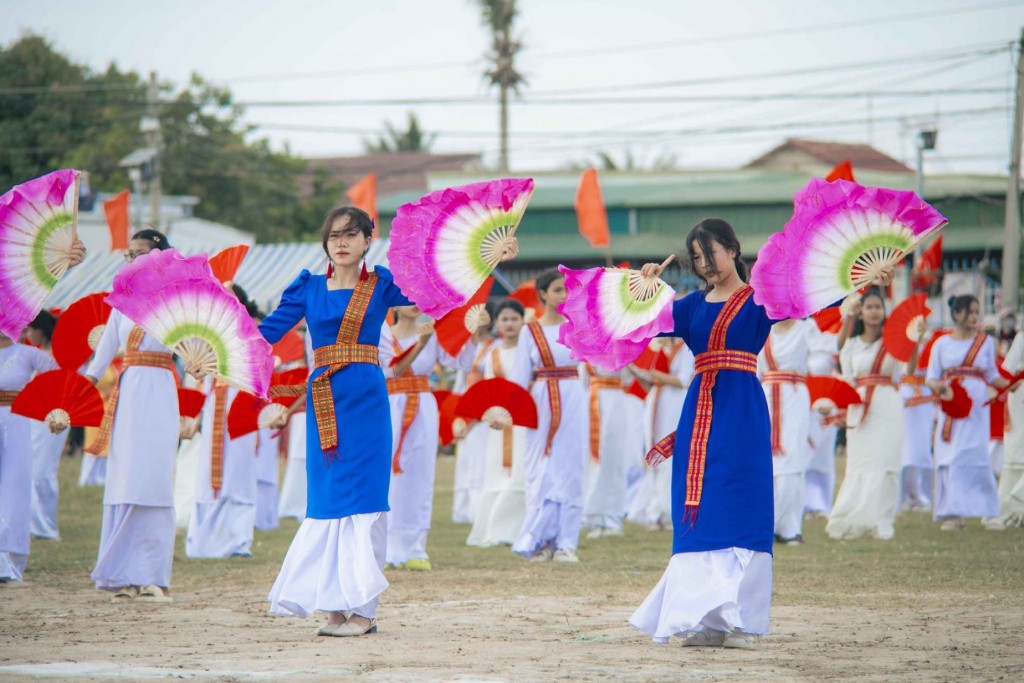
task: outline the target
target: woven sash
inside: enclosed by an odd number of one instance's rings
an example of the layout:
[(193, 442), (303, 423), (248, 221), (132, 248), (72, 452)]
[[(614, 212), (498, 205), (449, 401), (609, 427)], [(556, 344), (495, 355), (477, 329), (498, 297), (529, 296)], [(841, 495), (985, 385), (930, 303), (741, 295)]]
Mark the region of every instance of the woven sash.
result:
[(600, 428), (601, 424), (600, 391), (610, 389), (622, 391), (623, 387), (621, 379), (617, 377), (597, 376), (592, 366), (588, 363), (586, 367), (589, 377), (589, 441), (591, 460), (595, 463), (600, 462)]
[(546, 382), (551, 412), (551, 420), (546, 440), (544, 455), (550, 456), (554, 437), (561, 423), (561, 399), (559, 385), (559, 379), (565, 379), (578, 378), (578, 370), (574, 367), (556, 366), (550, 346), (540, 323), (535, 321), (527, 326), (533, 338), (541, 359), (542, 367), (534, 371), (534, 379)]
[(495, 344), (495, 340), (492, 339), (479, 346), (469, 371), (466, 377), (466, 387), (467, 389), (484, 379), (484, 375), (482, 367), (485, 356)]
[[(945, 380), (968, 378), (973, 378), (988, 381), (982, 369), (972, 367), (987, 337), (984, 333), (979, 333), (975, 338), (964, 359), (960, 366), (947, 369), (943, 375)], [(954, 418), (945, 414), (941, 435), (943, 442), (947, 443), (951, 441)]]
[(84, 451), (98, 457), (106, 457), (112, 434), (113, 422), (119, 398), (119, 387), (124, 371), (129, 367), (149, 367), (164, 368), (174, 373), (173, 355), (165, 352), (139, 351), (139, 347), (145, 335), (144, 329), (134, 325), (129, 334), (123, 361), (123, 368), (105, 405), (104, 413), (97, 437)]
[[(400, 464), (402, 450), (406, 436), (419, 411), (421, 393), (430, 391), (429, 380), (426, 376), (415, 376), (409, 368), (401, 377), (387, 378), (387, 390), (389, 394), (406, 394), (406, 401), (403, 412), (399, 440), (392, 459), (392, 470), (394, 474), (403, 474)], [(404, 351), (397, 339), (393, 339), (393, 346), (397, 357)]]
[(884, 342), (880, 340), (878, 349), (873, 360), (869, 374), (855, 378), (855, 386), (860, 387), (866, 387), (860, 419), (858, 424), (862, 424), (867, 418), (872, 402), (876, 387), (881, 386), (896, 386), (890, 376), (880, 374), (887, 353)]
[[(652, 376), (652, 383), (654, 386), (652, 401), (653, 401), (651, 413), (651, 429), (653, 434), (656, 428), (659, 405), (660, 398), (665, 384)], [(667, 356), (669, 371), (671, 373), (671, 367), (674, 360), (678, 354), (686, 345), (680, 340), (674, 343), (672, 348)]]
[(900, 379), (900, 384), (913, 387), (913, 394), (903, 402), (905, 407), (916, 407), (922, 405), (936, 403), (939, 398), (933, 394), (923, 395), (923, 387), (927, 386), (925, 377), (917, 375), (906, 375)]
[(312, 395), (316, 420), (322, 451), (330, 459), (337, 454), (338, 432), (334, 401), (329, 380), (332, 375), (352, 363), (380, 364), (375, 347), (357, 344), (358, 336), (378, 279), (376, 273), (369, 273), (365, 278), (361, 277), (357, 283), (340, 325), (336, 344), (313, 350), (317, 368), (327, 368), (312, 382)]
[(772, 335), (769, 335), (764, 346), (765, 359), (769, 370), (762, 376), (762, 384), (770, 386), (771, 408), (770, 420), (771, 424), (771, 444), (773, 455), (777, 456), (786, 455), (782, 443), (782, 385), (806, 383), (806, 377), (801, 373), (780, 371), (777, 361), (774, 355), (772, 343)]
[(19, 392), (15, 391), (0, 391), (0, 407), (8, 407), (12, 405)]
[(228, 385), (215, 380), (213, 386), (214, 403), (212, 432), (210, 472), (210, 485), (215, 497), (220, 493), (223, 481), (223, 461), (225, 440)]
[[(502, 467), (507, 470), (512, 468), (513, 461), (513, 436), (514, 438), (513, 426), (509, 425), (502, 429)], [(496, 378), (504, 378), (506, 376), (501, 359), (500, 348), (496, 347), (491, 350), (491, 356), (492, 372)]]

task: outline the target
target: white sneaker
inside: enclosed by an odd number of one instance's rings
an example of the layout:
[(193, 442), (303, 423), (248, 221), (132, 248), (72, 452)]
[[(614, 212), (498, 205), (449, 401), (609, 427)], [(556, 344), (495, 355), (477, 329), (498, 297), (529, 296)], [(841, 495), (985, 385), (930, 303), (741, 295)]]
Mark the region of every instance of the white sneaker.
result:
[(982, 520), (982, 524), (985, 529), (991, 531), (1003, 531), (1006, 529), (1002, 519), (995, 517)]
[(556, 550), (553, 556), (553, 562), (574, 563), (581, 563), (574, 550)]
[(739, 632), (731, 632), (725, 636), (723, 644), (724, 648), (745, 649), (755, 649), (760, 641), (760, 636), (752, 634), (747, 634)]
[(553, 555), (553, 551), (549, 546), (541, 549), (531, 556), (529, 557), (529, 561), (534, 562), (545, 562), (551, 560)]
[(682, 647), (718, 647), (723, 645), (726, 635), (723, 631), (701, 631), (699, 632), (690, 632), (682, 639)]
[(605, 528), (602, 535), (605, 537), (619, 537), (624, 536), (624, 530), (621, 528)]
[(961, 531), (964, 527), (963, 518), (955, 517), (954, 518), (950, 518), (942, 522), (940, 526), (940, 531)]
[(595, 540), (601, 538), (605, 533), (605, 528), (598, 527), (589, 531), (586, 535), (586, 539), (591, 540)]

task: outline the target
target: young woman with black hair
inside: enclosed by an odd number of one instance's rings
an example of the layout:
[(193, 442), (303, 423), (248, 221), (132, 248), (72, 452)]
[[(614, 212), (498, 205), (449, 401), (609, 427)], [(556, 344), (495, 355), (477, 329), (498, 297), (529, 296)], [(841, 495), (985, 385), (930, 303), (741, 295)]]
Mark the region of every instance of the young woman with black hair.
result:
[[(68, 432), (53, 433), (45, 422), (32, 421), (32, 456), (33, 462), (32, 515), (31, 532), (34, 537), (44, 539), (58, 539), (57, 513), (59, 496), (58, 479), (58, 472), (61, 456), (68, 438)], [(47, 311), (41, 311), (26, 329), (26, 340), (33, 345), (52, 357), (51, 341), (57, 318)]]
[(908, 364), (900, 363), (886, 351), (881, 333), (886, 319), (885, 300), (878, 289), (870, 289), (851, 305), (844, 306), (845, 324), (848, 329), (852, 321), (852, 331), (841, 347), (840, 360), (842, 376), (857, 387), (864, 403), (849, 406), (847, 420), (847, 460), (845, 474), (826, 528), (828, 535), (836, 539), (870, 536), (886, 540), (893, 538), (894, 521), (899, 510), (899, 491), (902, 444), (904, 436), (903, 404), (898, 384), (907, 365), (916, 366), (917, 354), (915, 349)]
[[(114, 601), (170, 602), (169, 588), (175, 539), (174, 470), (179, 438), (177, 375), (171, 352), (115, 309), (109, 319), (85, 375), (95, 384), (123, 348), (124, 352), (123, 370), (107, 405), (98, 438), (85, 446), (87, 452), (97, 456), (108, 453), (103, 517), (98, 557), (92, 576), (97, 589), (114, 591)], [(171, 248), (165, 235), (152, 229), (134, 233), (124, 257), (130, 263), (154, 250)]]
[(582, 521), (584, 488), (584, 468), (589, 449), (587, 435), (587, 397), (580, 380), (580, 364), (570, 359), (570, 350), (558, 342), (559, 329), (565, 319), (557, 310), (567, 297), (564, 276), (556, 269), (548, 269), (536, 277), (536, 289), (545, 313), (520, 334), (513, 366), (508, 376), (510, 380), (529, 390), (537, 404), (538, 428), (527, 432), (525, 455), (526, 519), (512, 547), (513, 551), (533, 561), (580, 562), (576, 553)]
[[(662, 579), (629, 621), (661, 643), (676, 635), (684, 638), (684, 645), (751, 648), (768, 629), (771, 597), (774, 524), (772, 455), (769, 417), (765, 395), (757, 377), (757, 357), (774, 324), (763, 307), (754, 303), (738, 239), (731, 225), (720, 219), (706, 219), (693, 226), (684, 243), (693, 271), (708, 285), (705, 291), (690, 294), (673, 304), (674, 330), (666, 335), (681, 337), (695, 354), (695, 378), (689, 388), (675, 434), (661, 441), (654, 449), (664, 457), (673, 457), (673, 553)], [(646, 277), (661, 275), (662, 265), (646, 264), (640, 272)], [(888, 272), (878, 278), (884, 285), (892, 275)]]
[[(526, 516), (524, 464), (526, 428), (493, 422), (485, 425), (487, 436), (485, 452), (481, 454), (483, 460), (484, 480), (478, 500), (473, 526), (466, 542), (470, 546), (484, 547), (513, 544)], [(515, 366), (516, 351), (525, 321), (525, 310), (520, 302), (508, 298), (497, 306), (495, 316), (497, 330), (500, 338), (484, 358), (482, 370), (485, 379), (499, 378), (508, 379)]]
[(942, 399), (951, 396), (951, 382), (960, 382), (972, 401), (971, 413), (962, 420), (940, 415), (934, 448), (936, 470), (933, 518), (940, 523), (943, 530), (955, 531), (963, 528), (965, 517), (980, 517), (988, 530), (1000, 530), (1004, 527), (999, 519), (999, 502), (995, 478), (988, 452), (989, 429), (989, 386), (1001, 388), (1008, 384), (995, 367), (995, 342), (979, 329), (980, 306), (976, 297), (970, 294), (950, 297), (948, 303), (955, 326), (953, 332), (938, 339), (932, 348), (927, 375), (928, 384)]

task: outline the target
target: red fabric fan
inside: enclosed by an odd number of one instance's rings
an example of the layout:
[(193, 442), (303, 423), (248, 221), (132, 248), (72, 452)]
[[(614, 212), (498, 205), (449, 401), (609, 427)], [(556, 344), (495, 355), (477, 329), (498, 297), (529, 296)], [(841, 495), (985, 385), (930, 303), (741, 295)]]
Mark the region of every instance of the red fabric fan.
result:
[(646, 400), (649, 393), (638, 380), (635, 380), (627, 387), (626, 392), (637, 397), (641, 400)]
[(839, 377), (808, 375), (806, 379), (810, 400), (812, 406), (820, 400), (824, 399), (830, 401), (840, 409), (846, 409), (849, 405), (862, 403), (862, 399), (854, 387)]
[(177, 389), (179, 409), (179, 414), (181, 417), (194, 418), (198, 417), (205, 403), (206, 395), (199, 390), (183, 388)]
[(487, 278), (475, 294), (463, 305), (451, 311), (438, 320), (435, 325), (435, 333), (442, 348), (452, 356), (456, 356), (462, 349), (480, 325), (481, 313), (486, 311), (485, 306), (494, 282), (494, 278)]
[(295, 397), (281, 397), (269, 402), (246, 392), (238, 392), (228, 411), (227, 426), (229, 438), (234, 439), (267, 427), (281, 415), (285, 413), (287, 409), (296, 399)]
[(653, 348), (649, 346), (642, 351), (633, 364), (642, 370), (657, 370), (666, 373), (670, 371), (670, 367), (668, 359), (663, 350)]
[(100, 427), (104, 413), (104, 403), (99, 392), (93, 384), (77, 373), (67, 370), (55, 370), (39, 374), (21, 390), (11, 406), (11, 412), (25, 417), (66, 427)]
[(936, 340), (941, 337), (951, 333), (951, 330), (937, 329), (932, 331), (932, 335), (919, 352), (918, 363), (918, 369), (926, 370), (929, 364), (932, 349)]
[(943, 413), (955, 419), (961, 419), (967, 417), (970, 413), (973, 406), (973, 402), (966, 390), (958, 380), (954, 380), (950, 385), (952, 392), (952, 397), (947, 400), (941, 400), (940, 405)]
[(908, 362), (914, 349), (920, 340), (918, 329), (921, 322), (927, 319), (932, 310), (926, 306), (926, 293), (919, 293), (910, 296), (893, 309), (892, 313), (888, 317), (883, 329), (883, 339), (887, 352), (901, 362)]
[(289, 363), (304, 359), (306, 350), (303, 337), (296, 330), (291, 330), (284, 335), (279, 341), (272, 346), (272, 354), (275, 358), (276, 365), (280, 365)]
[(477, 420), (486, 420), (491, 417), (501, 416), (518, 426), (536, 429), (538, 422), (536, 405), (529, 393), (517, 384), (501, 378), (495, 378), (478, 382), (466, 391), (458, 403), (456, 415)]
[(209, 263), (214, 275), (218, 281), (227, 284), (233, 282), (239, 268), (250, 248), (248, 245), (237, 245), (225, 249), (213, 256), (209, 258)]
[(454, 422), (458, 417), (455, 412), (460, 396), (449, 391), (440, 390), (432, 392), (437, 402), (439, 414), (439, 441), (442, 446), (447, 446), (455, 440), (454, 427)]
[(829, 333), (838, 334), (842, 327), (842, 314), (839, 307), (829, 307), (812, 315), (820, 331), (824, 333)]
[(271, 381), (271, 386), (280, 386), (278, 385), (290, 386), (302, 384), (306, 382), (309, 374), (307, 368), (301, 367), (285, 371), (273, 373)]
[(509, 294), (508, 298), (519, 301), (527, 310), (531, 309), (535, 312), (535, 316), (538, 318), (542, 316), (544, 312), (544, 307), (541, 303), (538, 296), (535, 285), (535, 280), (528, 280), (519, 285), (514, 291)]
[(96, 348), (111, 313), (111, 307), (103, 301), (109, 292), (101, 292), (83, 297), (70, 305), (58, 319), (54, 329), (52, 344), (54, 358), (63, 369), (76, 370), (86, 363)]

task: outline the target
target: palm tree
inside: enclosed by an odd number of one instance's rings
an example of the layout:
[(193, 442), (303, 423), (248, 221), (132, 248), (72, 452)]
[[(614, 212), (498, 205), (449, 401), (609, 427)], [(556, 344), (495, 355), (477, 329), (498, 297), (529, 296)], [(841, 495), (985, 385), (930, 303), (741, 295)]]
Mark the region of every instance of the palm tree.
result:
[(517, 95), (521, 86), (526, 84), (526, 79), (514, 66), (515, 55), (523, 48), (522, 41), (513, 38), (512, 33), (514, 21), (517, 14), (514, 0), (477, 0), (482, 13), (483, 24), (491, 31), (491, 47), (486, 56), (488, 67), (484, 74), (491, 85), (499, 87), (500, 115), (500, 147), (499, 170), (508, 171), (508, 102), (509, 92), (514, 91)]
[(425, 134), (420, 127), (417, 117), (413, 112), (409, 112), (407, 128), (403, 131), (398, 131), (391, 122), (385, 121), (386, 135), (378, 136), (376, 140), (364, 140), (363, 145), (366, 152), (375, 153), (427, 152), (436, 138), (436, 134)]

